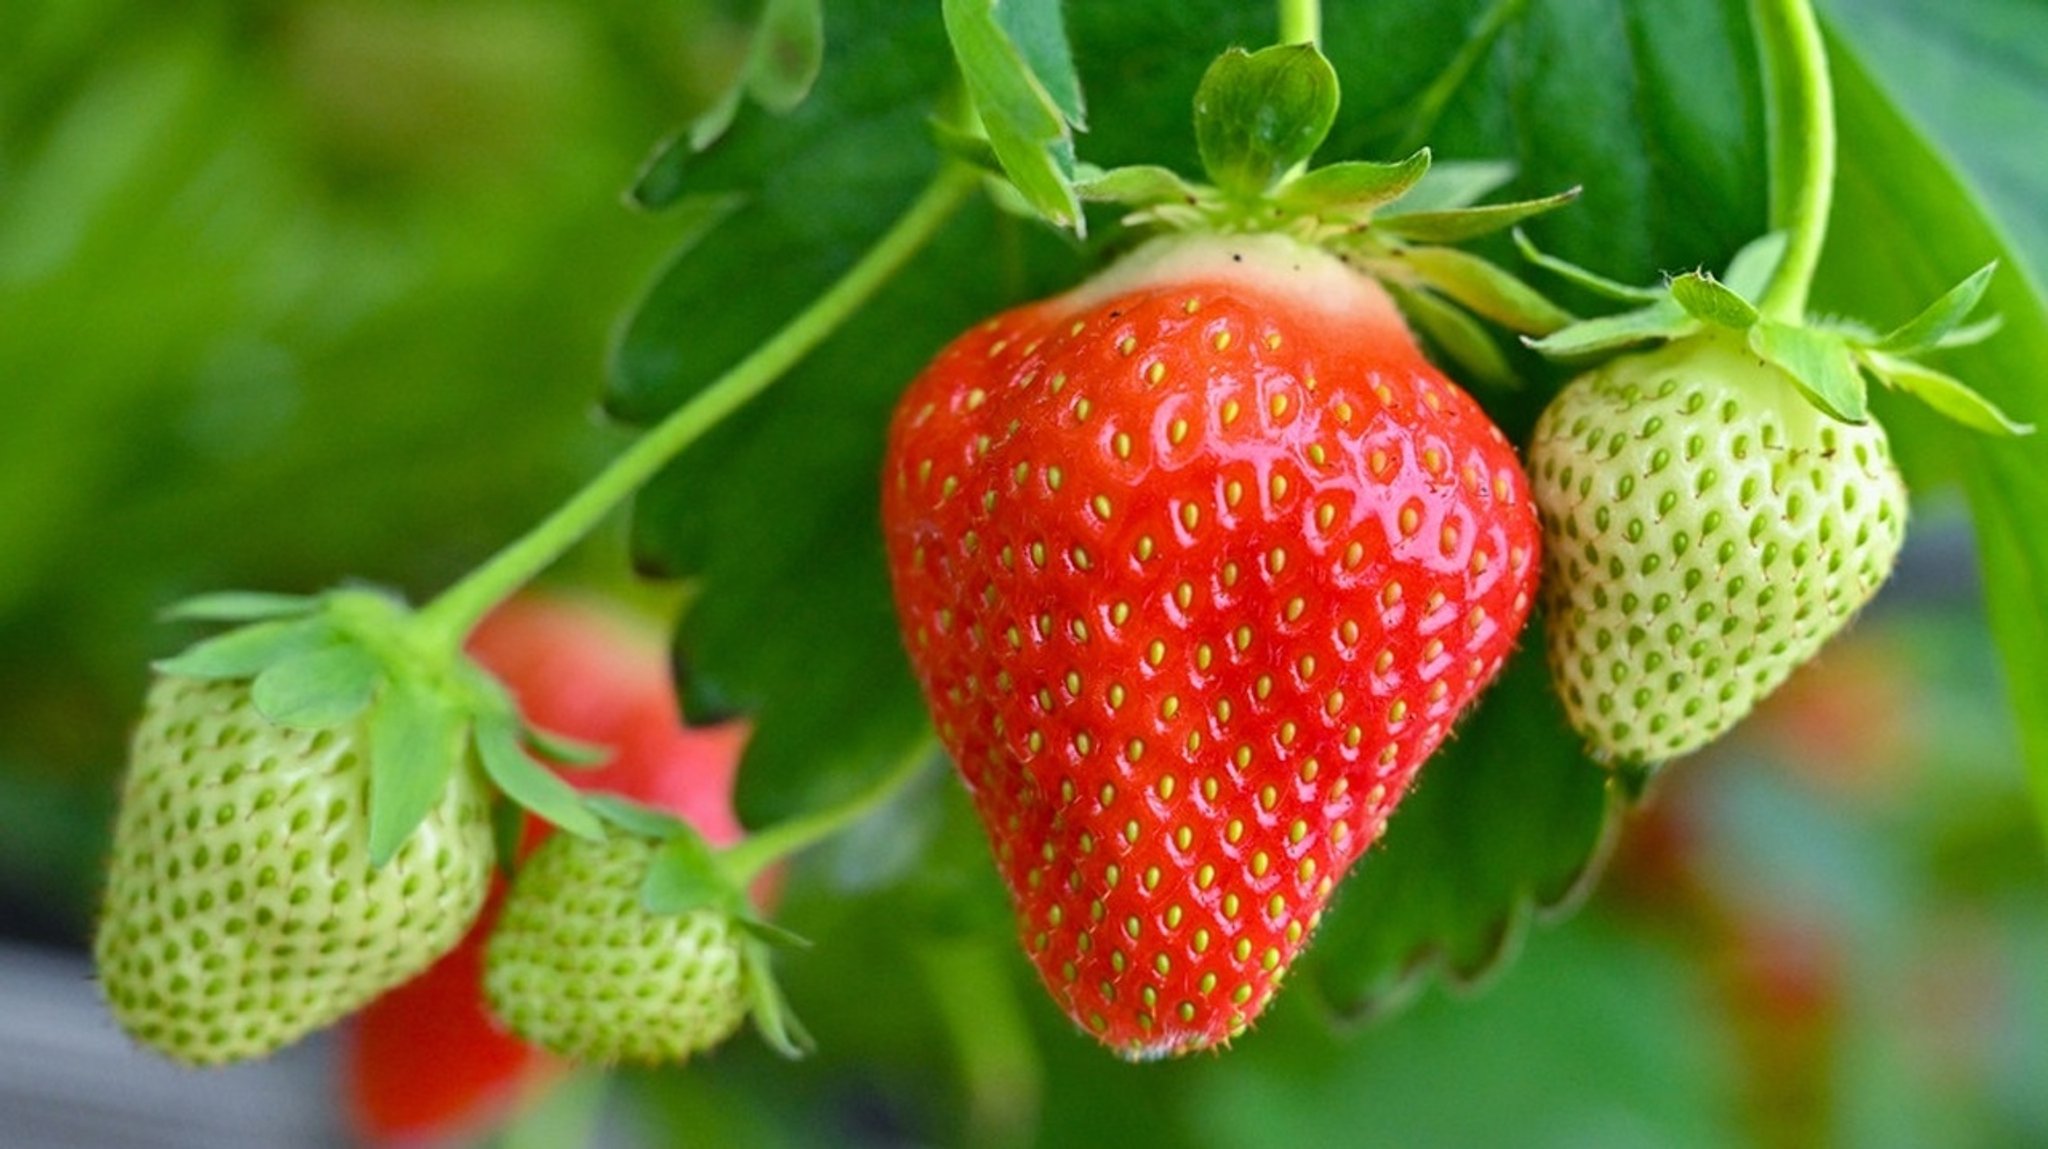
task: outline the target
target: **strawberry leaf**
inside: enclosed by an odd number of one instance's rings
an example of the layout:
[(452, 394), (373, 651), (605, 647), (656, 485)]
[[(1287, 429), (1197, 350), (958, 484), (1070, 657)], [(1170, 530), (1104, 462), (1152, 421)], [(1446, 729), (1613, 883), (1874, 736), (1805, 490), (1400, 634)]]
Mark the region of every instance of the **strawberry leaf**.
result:
[(1936, 348), (1957, 331), (1982, 299), (1997, 267), (1997, 261), (1987, 264), (1945, 293), (1913, 319), (1887, 335), (1874, 346), (1876, 350), (1897, 355), (1916, 355)]
[(477, 719), (474, 731), (475, 748), (486, 774), (507, 798), (560, 828), (588, 840), (601, 841), (605, 832), (598, 818), (586, 807), (577, 791), (528, 755), (523, 747), (518, 724), (509, 718), (493, 716)]
[(815, 1043), (791, 1010), (774, 976), (766, 943), (751, 937), (744, 943), (742, 957), (745, 983), (750, 1000), (750, 1014), (764, 1042), (785, 1058), (799, 1059), (815, 1049)]
[(1137, 207), (1163, 203), (1185, 203), (1192, 205), (1203, 195), (1202, 191), (1169, 169), (1155, 165), (1134, 165), (1102, 171), (1085, 169), (1076, 186), (1077, 193), (1086, 201), (1116, 203)]
[(260, 592), (228, 591), (199, 595), (179, 602), (164, 610), (159, 617), (166, 621), (248, 622), (296, 617), (312, 613), (319, 608), (321, 601), (318, 597)]
[(691, 830), (679, 819), (666, 811), (613, 794), (600, 792), (583, 794), (583, 801), (587, 808), (612, 826), (638, 836), (663, 841)]
[(156, 673), (213, 680), (251, 678), (279, 661), (329, 646), (338, 640), (333, 626), (323, 618), (258, 622), (197, 643), (177, 655), (151, 663)]
[(583, 741), (534, 725), (522, 725), (520, 736), (527, 750), (546, 761), (565, 767), (583, 769), (599, 767), (616, 758), (616, 750), (612, 747)]
[(271, 664), (256, 676), (251, 687), (252, 701), (265, 718), (281, 726), (316, 729), (337, 726), (358, 716), (369, 704), (383, 678), (383, 670), (374, 657), (359, 645), (349, 642), (296, 654)]
[(946, 27), (965, 85), (991, 144), (1010, 180), (1025, 202), (1056, 227), (1081, 230), (1084, 223), (1074, 186), (1074, 149), (1066, 112), (1033, 70), (1027, 58), (997, 16), (995, 0), (944, 0), (942, 7)]
[(814, 85), (824, 58), (822, 0), (766, 0), (746, 66), (744, 87), (749, 95), (771, 112), (785, 113), (801, 103)]
[(1549, 357), (1567, 360), (1597, 355), (1651, 341), (1676, 338), (1695, 330), (1698, 324), (1675, 300), (1666, 295), (1650, 305), (1630, 311), (1581, 321), (1542, 338), (1528, 341), (1531, 347)]
[(464, 758), (464, 715), (430, 687), (413, 678), (399, 677), (388, 682), (370, 712), (369, 853), (372, 866), (381, 866), (391, 859), (440, 800), (451, 777)]
[(739, 901), (739, 894), (727, 879), (708, 843), (692, 829), (669, 837), (655, 853), (639, 891), (640, 904), (649, 914), (674, 915), (702, 909), (729, 909)]
[[(1992, 259), (2010, 270), (1986, 285), (1985, 298), (2006, 321), (1998, 339), (1944, 353), (1943, 366), (1977, 387), (2014, 422), (2038, 424), (2048, 408), (2038, 382), (2041, 363), (2048, 362), (2048, 303), (1970, 187), (1907, 119), (1852, 49), (1869, 30), (1847, 20), (1830, 28), (1840, 34), (1831, 41), (1842, 149), (1833, 222), (1815, 288), (1817, 301), (1828, 307), (1865, 315), (1903, 315)], [(2048, 710), (2031, 701), (2048, 697), (2048, 535), (2037, 527), (2041, 507), (2048, 504), (2048, 453), (2029, 440), (1995, 439), (1961, 431), (1946, 420), (1912, 418), (1910, 410), (1885, 420), (1908, 484), (1926, 490), (1943, 480), (1961, 480), (1974, 520), (1987, 609), (2032, 787), (2037, 824), (2048, 831)], [(1920, 69), (1929, 39), (1909, 33), (1933, 11), (1909, 6), (1895, 11), (1909, 31), (1901, 57)], [(1959, 133), (1984, 133), (1975, 102), (1950, 107), (1946, 123)], [(2033, 198), (2022, 195), (2008, 200), (2008, 226), (2031, 227)], [(1978, 67), (1977, 61), (1934, 56), (1925, 63), (1948, 70)], [(1993, 135), (1978, 154), (2003, 154), (2003, 138)], [(1943, 93), (1900, 90), (1925, 104)]]
[(1517, 333), (1542, 336), (1569, 325), (1575, 318), (1517, 278), (1479, 256), (1453, 248), (1426, 246), (1398, 249), (1388, 262), (1409, 267), (1425, 285), (1470, 311)]
[(1406, 196), (1430, 171), (1431, 153), (1424, 147), (1400, 162), (1347, 161), (1316, 168), (1286, 182), (1275, 192), (1274, 199), (1289, 210), (1309, 215), (1363, 220), (1377, 208)]
[(1444, 210), (1406, 211), (1380, 216), (1375, 223), (1379, 230), (1406, 240), (1424, 243), (1458, 243), (1488, 235), (1511, 227), (1533, 217), (1556, 209), (1576, 199), (1581, 194), (1577, 187), (1566, 191), (1533, 199)]
[(1830, 415), (1846, 422), (1861, 423), (1869, 417), (1865, 382), (1843, 337), (1836, 333), (1798, 325), (1766, 320), (1749, 327), (1749, 347), (1760, 357), (1783, 369), (1808, 398)]
[(1511, 233), (1518, 250), (1524, 259), (1595, 295), (1618, 301), (1644, 303), (1667, 299), (1667, 292), (1653, 287), (1640, 287), (1618, 282), (1541, 251), (1528, 237), (1524, 230), (1517, 228)]
[(1672, 298), (1689, 314), (1700, 321), (1731, 329), (1744, 330), (1755, 324), (1759, 317), (1758, 309), (1741, 295), (1709, 274), (1696, 271), (1677, 276), (1670, 281), (1669, 288)]
[(1274, 46), (1251, 53), (1238, 48), (1227, 50), (1211, 64), (1195, 94), (1195, 138), (1204, 169), (1213, 183), (1229, 196), (1254, 201), (1317, 151), (1334, 123), (1339, 98), (1338, 79), (1328, 60), (1311, 44)]
[(1913, 361), (1871, 351), (1861, 355), (1862, 362), (1884, 382), (1919, 399), (1938, 412), (1964, 426), (1990, 434), (2008, 436), (2026, 435), (2034, 431), (2034, 425), (2015, 421), (1990, 401), (1954, 377)]

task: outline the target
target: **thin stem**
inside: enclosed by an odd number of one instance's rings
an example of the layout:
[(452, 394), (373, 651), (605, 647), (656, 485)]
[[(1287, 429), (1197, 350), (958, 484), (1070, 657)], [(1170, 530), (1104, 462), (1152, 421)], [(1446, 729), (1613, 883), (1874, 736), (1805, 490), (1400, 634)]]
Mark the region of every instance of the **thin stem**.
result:
[(846, 273), (776, 335), (640, 437), (561, 507), (420, 610), (416, 625), (427, 641), (450, 648), (459, 644), (483, 615), (550, 565), (692, 442), (774, 382), (847, 321), (947, 222), (978, 185), (979, 176), (964, 165), (948, 163), (890, 229)]
[(866, 792), (841, 805), (793, 818), (751, 835), (723, 851), (721, 858), (726, 871), (738, 885), (745, 885), (770, 864), (828, 838), (870, 814), (896, 796), (932, 762), (935, 747), (923, 740)]
[(1753, 0), (1751, 10), (1762, 63), (1768, 137), (1770, 186), (1768, 211), (1770, 229), (1788, 234), (1786, 254), (1761, 299), (1760, 308), (1767, 317), (1793, 322), (1802, 319), (1828, 226), (1835, 171), (1836, 147), (1833, 99), (1824, 44), (1810, 0)]
[(1321, 45), (1321, 8), (1319, 0), (1280, 0), (1279, 31), (1278, 43), (1282, 45), (1307, 44)]

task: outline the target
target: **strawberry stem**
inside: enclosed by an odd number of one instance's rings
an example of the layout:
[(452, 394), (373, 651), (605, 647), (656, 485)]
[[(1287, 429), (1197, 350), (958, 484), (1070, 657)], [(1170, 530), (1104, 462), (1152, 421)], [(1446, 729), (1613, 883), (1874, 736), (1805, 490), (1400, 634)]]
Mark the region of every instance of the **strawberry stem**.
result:
[(1321, 35), (1321, 8), (1319, 0), (1280, 0), (1278, 43), (1282, 45), (1305, 44), (1320, 45)]
[(979, 186), (980, 175), (965, 164), (947, 163), (884, 235), (837, 281), (772, 338), (646, 432), (555, 511), (422, 609), (415, 623), (426, 641), (446, 648), (457, 647), (486, 612), (542, 572), (690, 444), (781, 377), (848, 320), (930, 240)]
[(736, 885), (746, 886), (767, 866), (829, 837), (864, 818), (894, 798), (932, 763), (936, 750), (932, 743), (923, 740), (870, 789), (843, 804), (783, 821), (751, 835), (720, 852), (723, 868)]
[(1826, 53), (1818, 23), (1809, 0), (1753, 0), (1751, 10), (1762, 63), (1769, 153), (1769, 230), (1786, 232), (1790, 239), (1783, 259), (1759, 303), (1766, 317), (1796, 323), (1802, 319), (1828, 225), (1835, 172), (1836, 142), (1833, 102)]

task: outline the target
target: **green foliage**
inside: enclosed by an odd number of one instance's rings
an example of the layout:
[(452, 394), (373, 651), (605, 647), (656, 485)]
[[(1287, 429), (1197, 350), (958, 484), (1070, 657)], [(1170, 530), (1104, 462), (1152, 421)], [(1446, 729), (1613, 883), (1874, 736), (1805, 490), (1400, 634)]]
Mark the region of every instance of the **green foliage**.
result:
[[(983, 210), (964, 217), (878, 301), (757, 406), (729, 422), (649, 490), (636, 513), (636, 548), (646, 569), (701, 578), (705, 593), (680, 634), (685, 663), (713, 695), (759, 719), (739, 792), (744, 817), (765, 822), (849, 793), (919, 738), (923, 719), (896, 645), (875, 541), (872, 482), (891, 398), (935, 348), (979, 317), (1079, 277), (1087, 265), (1028, 226)], [(1501, 26), (1494, 50), (1475, 61), (1431, 133), (1443, 152), (1511, 163), (1517, 190), (1584, 186), (1584, 201), (1532, 223), (1543, 244), (1592, 268), (1579, 285), (1725, 263), (1761, 231), (1764, 188), (1757, 66), (1743, 4), (1721, 0), (1649, 14), (1633, 6), (1536, 4)], [(811, 100), (786, 119), (754, 119), (701, 161), (688, 186), (696, 196), (743, 195), (745, 205), (682, 253), (636, 314), (614, 363), (612, 410), (644, 421), (671, 407), (783, 322), (889, 221), (939, 163), (924, 121), (946, 90), (942, 68), (878, 71), (879, 43), (936, 44), (932, 13), (835, 6), (826, 72)], [(1312, 955), (1329, 997), (1346, 1012), (1374, 1008), (1439, 961), (1461, 975), (1481, 971), (1539, 906), (1562, 898), (1595, 859), (1608, 809), (1600, 779), (1547, 709), (1541, 675), (1523, 666), (1432, 767), (1383, 848), (1365, 860)], [(1264, 186), (1306, 156), (1303, 146), (1266, 146), (1244, 177), (1248, 142), (1187, 120), (1188, 65), (1216, 35), (1188, 35), (1171, 68), (1156, 53), (1157, 26), (1230, 20), (1225, 6), (1174, 4), (1070, 12), (1094, 129), (1075, 141), (1080, 158), (1109, 173), (1081, 187), (1092, 198), (1175, 197), (1188, 143), (1199, 144), (1214, 177)], [(1029, 203), (1061, 220), (1067, 111), (1034, 76), (1048, 56), (1026, 60), (977, 3), (949, 5), (956, 48), (968, 32), (968, 87), (980, 112), (1023, 132), (1008, 145), (995, 124), (990, 139)], [(1403, 38), (1407, 51), (1392, 67), (1378, 52), (1404, 8), (1333, 11), (1325, 43), (1348, 89), (1325, 159), (1370, 162), (1385, 112), (1458, 54), (1467, 25), (1436, 9), (1439, 35)], [(1438, 343), (1504, 378), (1532, 367), (1503, 357), (1464, 313), (1397, 283), (1413, 317)], [(1862, 390), (1844, 343), (1773, 326), (1759, 336), (1799, 364), (1821, 397), (1846, 402)], [(1457, 240), (1512, 225), (1563, 196), (1454, 217), (1433, 206), (1383, 220), (1388, 230), (1428, 241)], [(1540, 332), (1562, 321), (1452, 255), (1439, 259), (1465, 304)], [(1685, 310), (1660, 302), (1635, 316), (1593, 321), (1569, 350), (1587, 353), (1686, 328)], [(1747, 327), (1757, 317), (1744, 298), (1706, 277), (1682, 277), (1676, 290), (1712, 319)], [(1379, 166), (1323, 177), (1377, 196), (1383, 184), (1409, 182), (1402, 167)], [(1547, 394), (1493, 397), (1495, 417), (1518, 435)], [(744, 302), (725, 289), (727, 273), (754, 268)], [(1552, 811), (1534, 836), (1521, 832), (1532, 809)]]

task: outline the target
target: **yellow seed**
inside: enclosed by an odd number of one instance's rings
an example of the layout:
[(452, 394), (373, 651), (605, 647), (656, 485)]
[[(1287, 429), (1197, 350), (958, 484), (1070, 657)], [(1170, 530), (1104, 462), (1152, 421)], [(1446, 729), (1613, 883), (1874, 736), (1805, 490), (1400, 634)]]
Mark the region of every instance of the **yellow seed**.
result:
[(1198, 888), (1206, 890), (1214, 883), (1215, 871), (1213, 865), (1204, 863), (1198, 870), (1196, 874), (1196, 881)]
[(1152, 666), (1157, 667), (1163, 664), (1166, 653), (1166, 644), (1161, 640), (1154, 639), (1148, 646), (1146, 654), (1146, 661)]
[(1333, 503), (1322, 503), (1317, 510), (1317, 521), (1319, 528), (1327, 530), (1333, 525), (1336, 514), (1336, 509)]
[(1115, 433), (1112, 439), (1112, 446), (1114, 451), (1120, 459), (1129, 459), (1132, 451), (1132, 440), (1128, 433), (1120, 431)]
[(1048, 467), (1046, 473), (1047, 486), (1053, 491), (1058, 491), (1063, 483), (1063, 471), (1061, 467), (1054, 465)]
[(1232, 337), (1230, 330), (1224, 329), (1217, 332), (1212, 341), (1216, 351), (1224, 351), (1231, 345)]
[(1186, 530), (1193, 531), (1199, 523), (1200, 513), (1199, 506), (1190, 502), (1182, 504), (1180, 515), (1181, 520)]
[(1126, 697), (1126, 688), (1120, 683), (1112, 683), (1108, 689), (1106, 697), (1112, 710), (1120, 708), (1123, 704)]
[(1243, 486), (1240, 481), (1233, 479), (1228, 481), (1225, 486), (1225, 497), (1227, 505), (1234, 507), (1241, 502), (1243, 495)]
[(1155, 361), (1146, 369), (1146, 377), (1149, 383), (1155, 385), (1162, 381), (1166, 373), (1165, 365), (1161, 362)]
[(1361, 542), (1354, 541), (1348, 544), (1344, 556), (1344, 565), (1350, 569), (1355, 569), (1362, 563), (1365, 553), (1365, 548)]
[(1191, 605), (1194, 589), (1191, 583), (1183, 581), (1176, 588), (1174, 593), (1175, 599), (1179, 606), (1185, 609)]
[(1286, 393), (1282, 392), (1273, 395), (1269, 403), (1269, 410), (1272, 418), (1277, 421), (1283, 417), (1289, 409), (1290, 401)]
[(1154, 553), (1155, 549), (1155, 542), (1152, 536), (1148, 534), (1140, 536), (1135, 546), (1135, 553), (1140, 561), (1149, 561)]
[(1091, 506), (1099, 519), (1106, 521), (1112, 517), (1112, 504), (1106, 495), (1098, 494), (1091, 501)]
[(1118, 351), (1128, 357), (1134, 353), (1137, 345), (1134, 336), (1124, 336), (1117, 344)]
[(1228, 426), (1233, 424), (1241, 413), (1241, 406), (1236, 399), (1226, 399), (1222, 405), (1219, 412), (1221, 425)]
[(1270, 478), (1269, 486), (1272, 500), (1277, 503), (1284, 498), (1288, 488), (1288, 482), (1284, 474), (1276, 472)]
[(1189, 425), (1185, 419), (1175, 418), (1169, 425), (1169, 441), (1175, 445), (1179, 445), (1186, 439), (1189, 429)]

